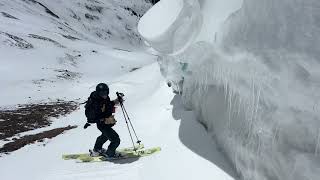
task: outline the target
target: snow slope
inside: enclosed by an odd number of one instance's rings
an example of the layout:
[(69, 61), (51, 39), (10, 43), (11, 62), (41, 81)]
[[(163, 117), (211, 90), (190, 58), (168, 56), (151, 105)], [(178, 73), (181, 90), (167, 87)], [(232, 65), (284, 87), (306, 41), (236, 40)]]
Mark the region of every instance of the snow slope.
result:
[[(74, 1), (46, 0), (1, 0), (0, 5), (0, 80), (1, 86), (0, 105), (6, 107), (12, 107), (18, 104), (44, 102), (58, 99), (85, 101), (98, 82), (106, 82), (110, 87), (111, 98), (115, 98), (115, 91), (124, 92), (126, 98), (125, 105), (140, 137), (146, 147), (161, 146), (162, 151), (156, 155), (136, 160), (121, 161), (114, 163), (109, 162), (86, 164), (80, 164), (73, 161), (65, 161), (60, 157), (65, 153), (77, 153), (86, 152), (93, 147), (96, 137), (100, 135), (99, 131), (93, 126), (86, 130), (82, 128), (85, 122), (84, 111), (83, 107), (70, 115), (59, 119), (55, 119), (53, 124), (49, 127), (28, 132), (22, 134), (33, 134), (48, 129), (70, 125), (78, 125), (78, 128), (68, 131), (53, 139), (27, 146), (10, 154), (0, 157), (0, 169), (1, 179), (19, 180), (24, 179), (31, 180), (110, 179), (162, 179), (208, 179), (214, 178), (230, 180), (236, 177), (235, 172), (205, 131), (203, 127), (196, 121), (193, 112), (184, 110), (181, 103), (181, 97), (174, 95), (167, 86), (156, 62), (157, 56), (148, 54), (142, 46), (135, 26), (139, 17), (150, 5), (142, 1), (117, 1), (79, 0)], [(121, 147), (129, 147), (131, 143), (120, 108), (115, 115), (119, 123), (115, 126), (121, 137)]]
[[(142, 7), (149, 7), (144, 1), (134, 4), (130, 1), (123, 2), (117, 1), (110, 1), (106, 2), (81, 0), (69, 2), (59, 1), (5, 0), (0, 2), (0, 51), (1, 57), (0, 78), (3, 85), (1, 91), (1, 105), (13, 105), (19, 103), (25, 103), (29, 101), (42, 100), (48, 97), (55, 99), (65, 97), (71, 99), (81, 98), (75, 93), (71, 93), (78, 82), (87, 82), (96, 81), (86, 85), (91, 87), (95, 83), (104, 78), (100, 77), (104, 70), (114, 75), (118, 74), (117, 68), (121, 68), (123, 72), (127, 72), (141, 65), (138, 63), (127, 66), (125, 62), (115, 67), (113, 66), (119, 58), (130, 54), (129, 50), (141, 49), (141, 41), (138, 35), (135, 27), (139, 17), (133, 14), (132, 9), (137, 15), (144, 12)], [(126, 61), (136, 61), (140, 59), (139, 55), (132, 58), (128, 57)], [(97, 65), (105, 60), (109, 60), (110, 65), (102, 66)], [(98, 19), (93, 19), (87, 18), (85, 14), (94, 16)], [(2, 13), (8, 14), (16, 18), (9, 18)], [(56, 16), (47, 13), (45, 7)], [(30, 89), (26, 93), (20, 89)], [(58, 88), (63, 86), (65, 89)], [(66, 91), (68, 96), (64, 95)], [(93, 75), (94, 79), (90, 79)], [(16, 88), (18, 84), (20, 88)], [(40, 2), (43, 6), (39, 5)]]
[[(276, 1), (270, 0), (256, 1), (252, 0), (234, 1), (184, 0), (179, 8), (169, 9), (182, 17), (169, 19), (171, 25), (159, 36), (151, 38), (143, 29), (156, 26), (150, 21), (139, 21), (139, 32), (153, 49), (157, 50), (161, 56), (158, 60), (161, 67), (162, 73), (173, 86), (176, 91), (181, 91), (185, 107), (194, 111), (198, 120), (202, 123), (236, 168), (242, 179), (255, 180), (272, 179), (287, 180), (318, 179), (320, 170), (319, 153), (320, 114), (319, 109), (320, 70), (319, 51), (319, 1), (305, 0), (292, 1), (286, 0)], [(159, 8), (153, 8), (141, 19), (155, 19), (166, 15), (166, 10)], [(203, 19), (200, 30), (196, 27), (184, 28), (184, 24), (192, 24), (193, 18), (180, 12), (187, 12)], [(171, 29), (183, 28), (185, 39), (181, 40), (181, 34), (172, 35)], [(185, 7), (199, 5), (201, 10), (193, 10)], [(160, 38), (170, 36), (164, 43), (155, 39)], [(169, 51), (165, 48), (160, 48), (171, 44), (175, 45)], [(164, 5), (170, 1), (162, 0), (159, 5)], [(189, 42), (184, 41), (192, 37)]]
[[(31, 145), (23, 148), (7, 156), (2, 157), (0, 166), (1, 176), (4, 179), (25, 179), (44, 180), (95, 179), (166, 179), (207, 179), (213, 177), (217, 177), (220, 179), (232, 179), (233, 171), (207, 135), (201, 125), (196, 122), (192, 112), (184, 111), (180, 104), (179, 96), (174, 97), (174, 95), (166, 85), (164, 80), (161, 75), (157, 64), (153, 63), (135, 72), (129, 74), (125, 74), (116, 79), (116, 83), (110, 84), (111, 94), (114, 95), (116, 90), (123, 91), (126, 95), (126, 107), (131, 117), (137, 131), (143, 142), (147, 147), (158, 146), (162, 146), (162, 151), (152, 156), (143, 158), (136, 160), (121, 161), (113, 163), (106, 162), (100, 163), (78, 164), (73, 161), (65, 161), (60, 158), (63, 153), (72, 153), (85, 152), (94, 145), (95, 138), (99, 135), (98, 130), (94, 127), (84, 130), (81, 128), (85, 121), (83, 115), (83, 108), (67, 117), (59, 120), (74, 124), (79, 125), (79, 128), (67, 132), (50, 141), (44, 147), (40, 144)], [(121, 139), (121, 147), (129, 147), (131, 142), (120, 109), (115, 113), (119, 123), (114, 128), (119, 132)], [(83, 96), (87, 95), (84, 89)], [(19, 173), (14, 173), (19, 169)], [(108, 77), (107, 72), (104, 76)]]

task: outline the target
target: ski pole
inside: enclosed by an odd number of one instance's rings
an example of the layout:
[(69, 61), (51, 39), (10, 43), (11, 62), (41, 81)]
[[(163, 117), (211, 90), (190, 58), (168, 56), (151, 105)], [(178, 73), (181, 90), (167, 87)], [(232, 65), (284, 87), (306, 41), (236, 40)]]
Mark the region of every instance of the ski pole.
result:
[(121, 96), (119, 92), (117, 92), (117, 94), (121, 107), (129, 122), (132, 129), (137, 140), (137, 142), (140, 146), (141, 140), (139, 140), (139, 139), (136, 132), (131, 120), (122, 101), (120, 100), (121, 98)]
[(128, 123), (126, 116), (122, 107), (121, 105), (121, 107), (124, 117), (127, 127), (129, 133), (133, 146), (134, 150), (136, 150), (133, 139), (130, 129)]
[(127, 112), (123, 104), (121, 103), (123, 107), (123, 109), (127, 117), (131, 127), (137, 140), (137, 142), (140, 146), (141, 140), (139, 140), (139, 139), (136, 132), (134, 128), (131, 120), (130, 117), (129, 117)]

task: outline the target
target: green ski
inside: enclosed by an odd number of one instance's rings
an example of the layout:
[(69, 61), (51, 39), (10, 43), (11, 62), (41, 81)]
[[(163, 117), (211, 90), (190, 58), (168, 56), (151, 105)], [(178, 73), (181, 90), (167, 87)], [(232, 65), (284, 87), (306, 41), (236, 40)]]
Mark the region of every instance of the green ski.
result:
[(143, 145), (139, 145), (135, 147), (135, 151), (134, 148), (125, 148), (117, 150), (117, 152), (121, 153), (123, 156), (124, 157), (116, 158), (107, 158), (103, 156), (92, 157), (89, 153), (72, 154), (68, 154), (62, 155), (62, 158), (65, 160), (79, 160), (76, 162), (96, 162), (109, 161), (113, 161), (131, 158), (138, 158), (148, 156), (160, 151), (161, 151), (161, 147), (157, 147), (145, 149)]

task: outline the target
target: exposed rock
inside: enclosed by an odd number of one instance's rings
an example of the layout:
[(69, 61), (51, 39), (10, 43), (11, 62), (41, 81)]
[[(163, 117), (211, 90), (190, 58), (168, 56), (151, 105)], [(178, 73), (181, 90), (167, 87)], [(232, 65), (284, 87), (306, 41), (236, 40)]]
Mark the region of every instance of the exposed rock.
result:
[(5, 12), (1, 12), (1, 14), (5, 17), (13, 19), (19, 20), (19, 19)]

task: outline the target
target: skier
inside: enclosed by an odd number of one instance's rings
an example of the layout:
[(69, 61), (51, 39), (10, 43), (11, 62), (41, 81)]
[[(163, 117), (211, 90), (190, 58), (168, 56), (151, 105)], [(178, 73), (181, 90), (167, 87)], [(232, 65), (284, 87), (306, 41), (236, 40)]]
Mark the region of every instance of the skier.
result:
[[(120, 139), (118, 134), (112, 127), (115, 125), (116, 121), (112, 114), (115, 110), (115, 105), (117, 105), (124, 100), (121, 96), (116, 99), (111, 101), (109, 97), (109, 88), (106, 83), (101, 83), (96, 86), (96, 91), (92, 92), (85, 106), (85, 113), (87, 118), (87, 122), (84, 127), (86, 129), (92, 123), (96, 123), (98, 128), (102, 133), (96, 140), (93, 151), (90, 151), (91, 156), (104, 156), (110, 158), (116, 158), (121, 157), (121, 153), (116, 153), (116, 150), (120, 143)], [(110, 139), (110, 144), (106, 150), (102, 147), (104, 143)]]

